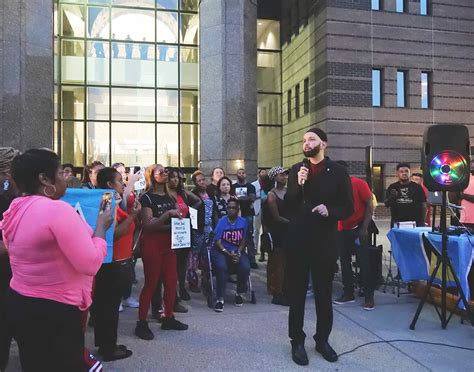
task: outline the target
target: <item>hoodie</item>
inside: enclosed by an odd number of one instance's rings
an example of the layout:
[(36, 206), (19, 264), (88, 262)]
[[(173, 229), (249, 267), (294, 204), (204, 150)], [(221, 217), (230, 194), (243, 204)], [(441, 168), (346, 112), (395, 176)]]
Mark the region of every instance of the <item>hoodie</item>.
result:
[(10, 260), (13, 276), (9, 286), (22, 296), (47, 299), (75, 306), (82, 310), (86, 310), (91, 304), (91, 292), (93, 278), (99, 269), (106, 254), (106, 243), (104, 239), (93, 236), (93, 231), (81, 218), (70, 205), (62, 201), (54, 200), (41, 196), (28, 196), (15, 199), (8, 210), (4, 214), (2, 229), (4, 242), (9, 252)]

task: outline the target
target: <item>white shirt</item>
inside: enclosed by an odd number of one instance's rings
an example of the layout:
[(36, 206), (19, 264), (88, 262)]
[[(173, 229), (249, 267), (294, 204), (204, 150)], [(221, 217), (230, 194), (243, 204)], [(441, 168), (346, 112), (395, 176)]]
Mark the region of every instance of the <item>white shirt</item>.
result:
[(252, 185), (255, 187), (256, 191), (256, 198), (253, 204), (255, 215), (256, 216), (260, 214), (261, 208), (261, 188), (258, 178), (256, 181), (252, 182)]

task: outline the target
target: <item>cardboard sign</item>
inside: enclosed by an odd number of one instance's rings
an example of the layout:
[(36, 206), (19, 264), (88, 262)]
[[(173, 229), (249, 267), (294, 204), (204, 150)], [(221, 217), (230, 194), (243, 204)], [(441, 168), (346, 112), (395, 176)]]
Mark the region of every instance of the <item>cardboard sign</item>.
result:
[(189, 218), (178, 219), (180, 218), (171, 218), (171, 234), (172, 238), (171, 247), (172, 249), (176, 249), (191, 248), (191, 224)]

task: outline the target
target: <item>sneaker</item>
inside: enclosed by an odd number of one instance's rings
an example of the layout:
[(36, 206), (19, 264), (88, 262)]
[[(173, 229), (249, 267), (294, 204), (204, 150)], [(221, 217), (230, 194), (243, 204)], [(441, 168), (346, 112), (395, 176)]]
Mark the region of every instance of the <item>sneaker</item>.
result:
[(363, 304), (363, 309), (367, 311), (373, 311), (375, 308), (374, 300), (372, 299), (366, 299), (364, 305)]
[(139, 302), (135, 299), (133, 297), (129, 297), (129, 298), (122, 300), (122, 305), (125, 307), (134, 308), (138, 308), (139, 306)]
[(351, 295), (347, 294), (343, 294), (342, 296), (333, 301), (334, 304), (338, 304), (338, 305), (355, 302), (355, 298), (353, 294)]
[(119, 312), (123, 312), (124, 310), (124, 308), (121, 302), (118, 309)]
[(146, 340), (152, 340), (154, 339), (154, 335), (152, 331), (150, 329), (148, 325), (148, 322), (143, 320), (139, 320), (141, 321), (137, 321), (137, 324), (135, 330), (135, 335), (141, 339)]
[(179, 289), (179, 296), (182, 300), (187, 301), (189, 301), (191, 298), (187, 290), (183, 287)]
[(242, 306), (243, 304), (243, 299), (241, 295), (240, 294), (236, 294), (235, 297), (235, 306)]
[(215, 306), (214, 309), (217, 312), (223, 312), (224, 308), (224, 302), (222, 301), (217, 301)]
[(176, 301), (174, 307), (174, 312), (179, 313), (186, 313), (188, 312), (188, 308), (181, 304), (180, 302)]
[(166, 318), (166, 317), (162, 319), (162, 324), (161, 329), (164, 330), (176, 330), (181, 331), (186, 330), (188, 329), (188, 325), (181, 322), (177, 320), (173, 317)]

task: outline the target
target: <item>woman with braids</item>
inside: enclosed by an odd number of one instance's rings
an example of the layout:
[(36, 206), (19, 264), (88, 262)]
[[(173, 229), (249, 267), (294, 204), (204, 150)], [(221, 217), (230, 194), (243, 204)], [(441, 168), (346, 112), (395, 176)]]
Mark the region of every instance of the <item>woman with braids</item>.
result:
[(54, 362), (54, 370), (69, 371), (84, 371), (84, 334), (81, 325), (82, 312), (90, 306), (92, 285), (93, 278), (99, 269), (106, 254), (105, 234), (112, 221), (111, 211), (106, 211), (98, 215), (95, 232), (90, 228), (70, 205), (59, 200), (64, 194), (67, 187), (59, 157), (51, 151), (39, 149), (33, 149), (15, 157), (11, 165), (11, 175), (22, 195), (14, 199), (8, 210), (4, 213), (3, 228), (4, 243), (8, 250), (13, 274), (8, 295), (7, 320), (13, 336), (17, 342), (23, 371), (43, 371), (50, 370)]
[(140, 199), (142, 207), (141, 216), (143, 228), (141, 243), (141, 252), (144, 270), (145, 282), (139, 298), (139, 319), (136, 326), (135, 333), (139, 338), (146, 340), (152, 340), (154, 336), (146, 321), (153, 294), (161, 278), (164, 288), (163, 302), (164, 306), (164, 316), (162, 323), (162, 330), (187, 330), (188, 326), (176, 320), (173, 311), (175, 302), (177, 285), (176, 254), (171, 248), (171, 218), (182, 218), (180, 210), (176, 207), (176, 201), (170, 194), (168, 188), (168, 170), (159, 164), (151, 167), (148, 174), (151, 187)]

